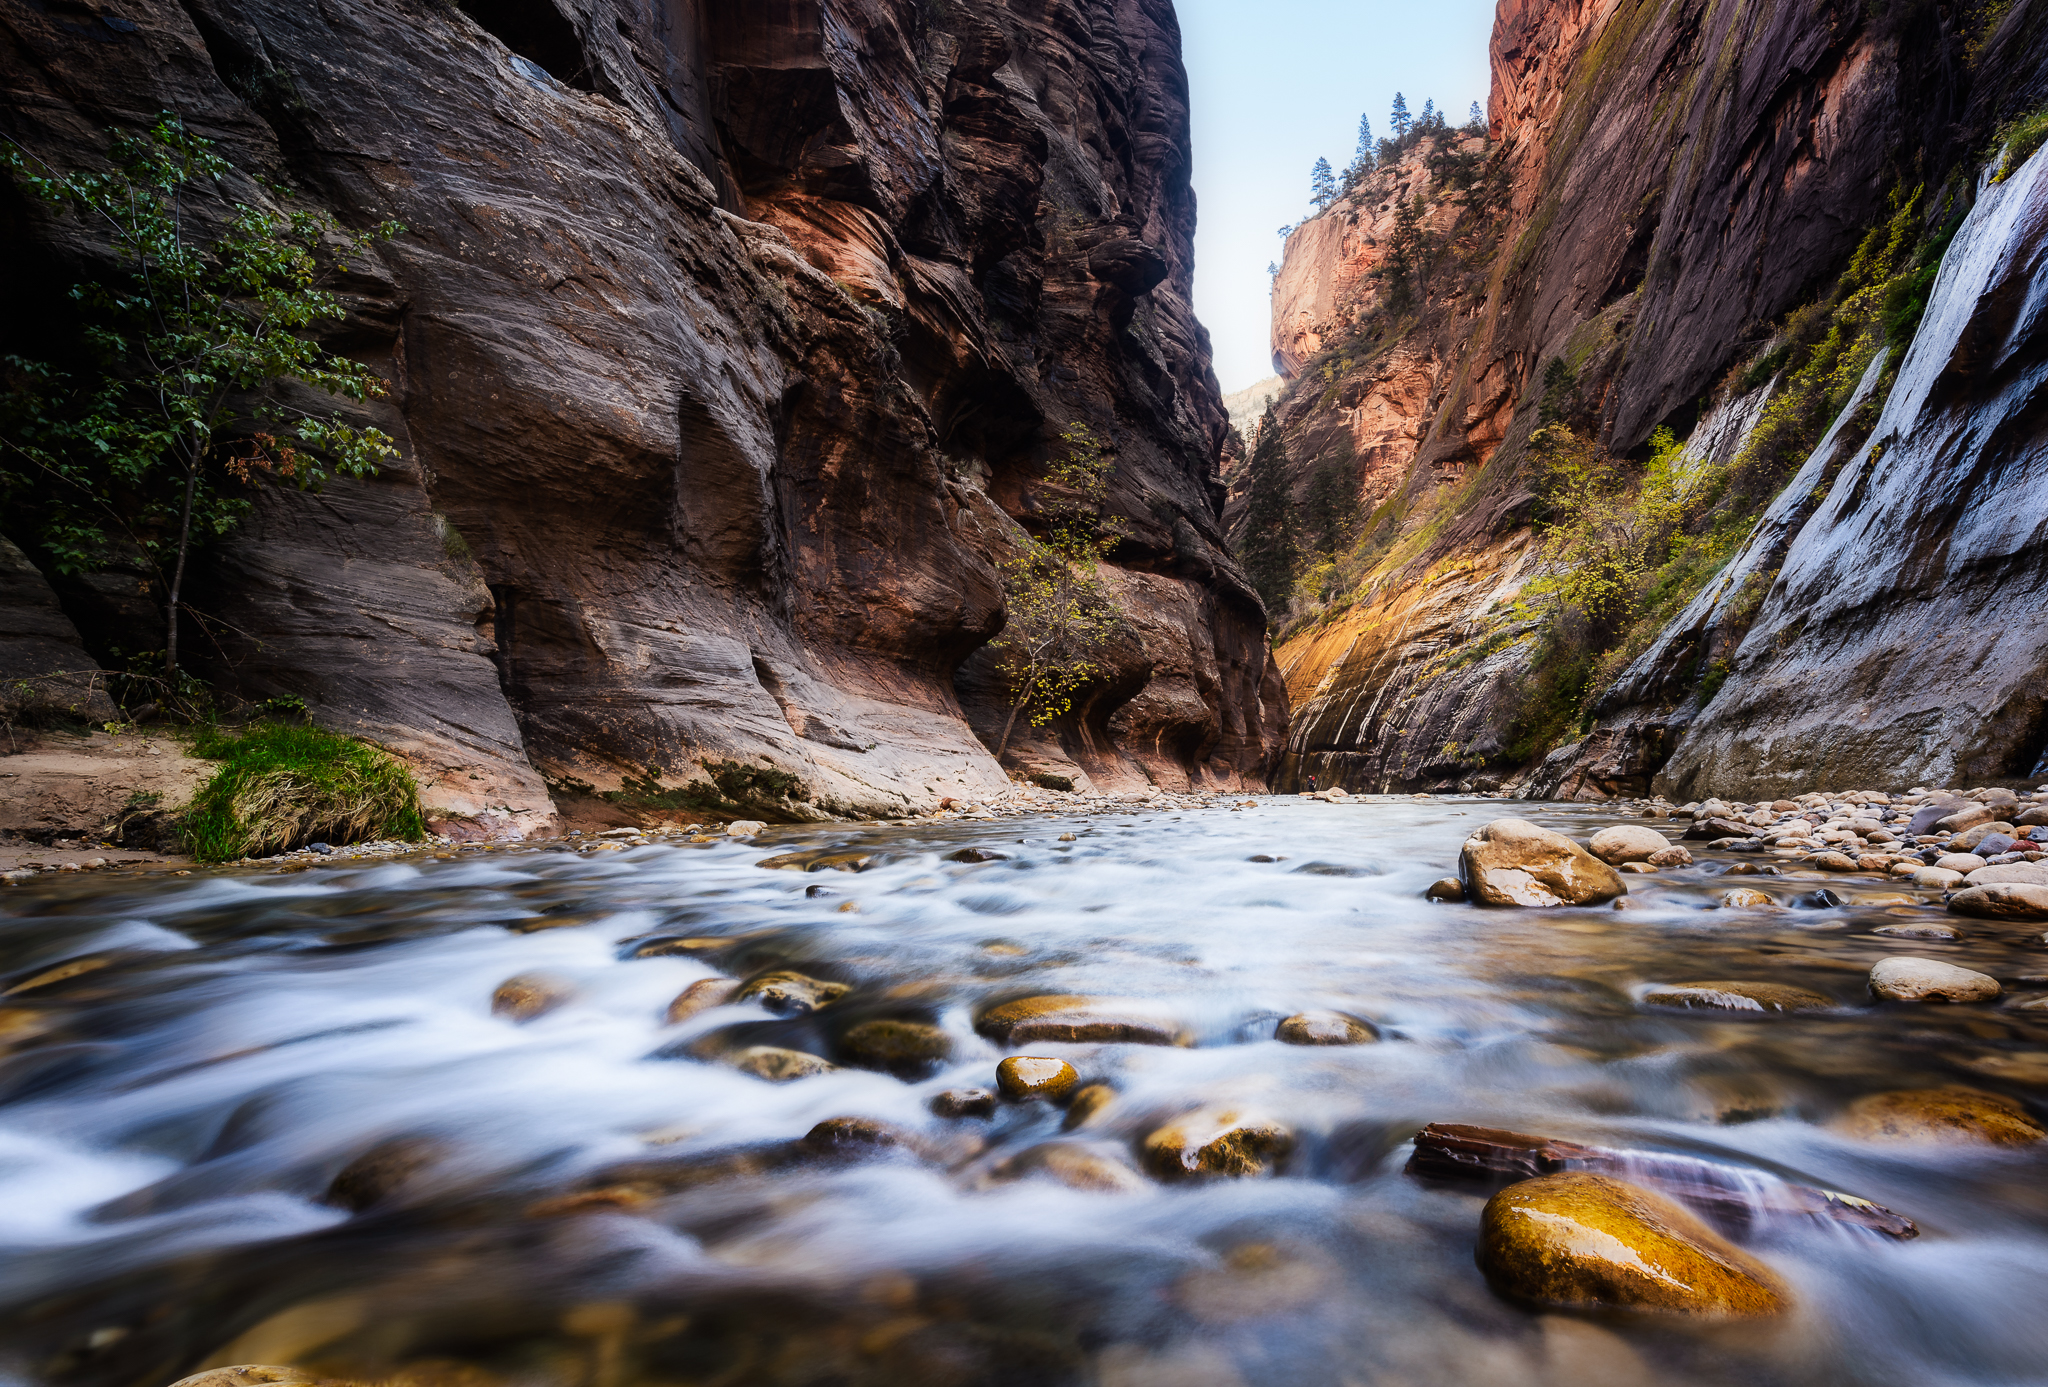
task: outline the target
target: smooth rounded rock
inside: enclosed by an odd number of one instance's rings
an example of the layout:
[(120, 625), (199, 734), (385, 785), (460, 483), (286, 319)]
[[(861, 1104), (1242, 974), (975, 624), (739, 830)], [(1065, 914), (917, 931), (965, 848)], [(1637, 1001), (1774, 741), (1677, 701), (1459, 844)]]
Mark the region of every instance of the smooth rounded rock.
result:
[(2000, 983), (1987, 975), (1936, 960), (1899, 955), (1882, 960), (1870, 970), (1869, 987), (1874, 994), (1885, 1000), (1914, 1002), (1939, 1001), (1962, 1003), (1993, 1000), (2001, 993)]
[(1093, 1083), (1079, 1089), (1069, 1103), (1061, 1130), (1071, 1130), (1084, 1126), (1110, 1106), (1116, 1097), (1116, 1090), (1107, 1084)]
[(2023, 1145), (2042, 1141), (2048, 1133), (2019, 1103), (2005, 1097), (1958, 1086), (1876, 1094), (1857, 1100), (1834, 1125), (1836, 1129), (1858, 1139), (1890, 1142), (1961, 1141), (2001, 1145)]
[(1719, 899), (1719, 905), (1724, 908), (1767, 908), (1776, 906), (1776, 901), (1769, 894), (1757, 889), (1744, 887), (1732, 889), (1723, 893)]
[(1938, 858), (1934, 864), (1937, 869), (1967, 874), (1988, 865), (1986, 860), (1972, 853), (1949, 853)]
[(1454, 877), (1437, 879), (1426, 889), (1425, 896), (1428, 900), (1447, 902), (1463, 902), (1466, 898), (1464, 884)]
[(1948, 897), (1947, 908), (1952, 913), (1979, 918), (2030, 921), (2048, 919), (2048, 886), (2017, 882), (1992, 882), (1981, 885), (1973, 884)]
[(1051, 1057), (1013, 1056), (1000, 1061), (997, 1071), (998, 1089), (1004, 1098), (1014, 1102), (1041, 1100), (1057, 1101), (1071, 1094), (1080, 1082), (1078, 1072), (1066, 1061)]
[(1786, 984), (1769, 982), (1716, 980), (1661, 985), (1643, 994), (1642, 1001), (1647, 1005), (1678, 1008), (1760, 1013), (1783, 1013), (1834, 1008), (1836, 1004), (1832, 999), (1809, 990)]
[(1966, 884), (1973, 887), (1994, 884), (2012, 884), (2048, 886), (2048, 864), (2033, 862), (2015, 862), (2000, 864), (1992, 864), (1972, 871), (1966, 875)]
[(1045, 995), (1013, 1000), (985, 1011), (975, 1020), (975, 1030), (1003, 1045), (1037, 1042), (1096, 1043), (1131, 1043), (1182, 1046), (1192, 1044), (1192, 1038), (1178, 1022), (1162, 1014), (1155, 1005), (1123, 999), (1068, 995)]
[(1923, 867), (1913, 872), (1911, 878), (1914, 885), (1923, 889), (1946, 890), (1951, 889), (1964, 882), (1965, 876), (1962, 872), (1936, 867)]
[(934, 1096), (929, 1105), (935, 1115), (948, 1118), (989, 1117), (996, 1111), (997, 1096), (992, 1090), (977, 1087), (945, 1090)]
[(1477, 1261), (1491, 1283), (1506, 1296), (1540, 1305), (1582, 1310), (1624, 1309), (1713, 1318), (1750, 1318), (1780, 1314), (1790, 1303), (1779, 1279), (1760, 1262), (1733, 1246), (1685, 1209), (1660, 1194), (1610, 1177), (1569, 1171), (1519, 1183), (1495, 1193), (1482, 1214)]
[(1300, 1013), (1286, 1018), (1277, 1024), (1275, 1038), (1287, 1044), (1335, 1046), (1370, 1043), (1379, 1040), (1378, 1030), (1367, 1021), (1344, 1013), (1324, 1010)]
[(745, 983), (732, 997), (734, 1002), (755, 1001), (770, 1011), (786, 1015), (801, 1015), (823, 1007), (846, 994), (851, 988), (846, 984), (823, 981), (798, 972), (784, 970), (764, 974)]
[(303, 1387), (322, 1382), (321, 1374), (293, 1367), (251, 1364), (213, 1368), (180, 1379), (170, 1387)]
[(1627, 888), (1618, 872), (1568, 838), (1522, 819), (1498, 819), (1478, 829), (1461, 847), (1459, 874), (1470, 898), (1481, 905), (1541, 907), (1596, 904), (1626, 894)]
[(1142, 1144), (1145, 1169), (1161, 1180), (1182, 1180), (1213, 1176), (1243, 1177), (1262, 1174), (1271, 1162), (1279, 1160), (1292, 1150), (1295, 1141), (1290, 1131), (1275, 1121), (1232, 1107), (1210, 1107), (1188, 1114), (1148, 1135)]
[(1861, 869), (1858, 860), (1841, 852), (1828, 851), (1815, 854), (1811, 859), (1813, 865), (1823, 870), (1837, 872), (1853, 872)]
[(1589, 849), (1593, 855), (1608, 864), (1617, 866), (1629, 862), (1648, 862), (1655, 854), (1671, 847), (1670, 841), (1661, 833), (1641, 825), (1615, 825), (1597, 831), (1590, 840)]
[(1693, 865), (1694, 860), (1690, 851), (1682, 846), (1675, 844), (1671, 844), (1653, 853), (1645, 860), (1649, 865), (1660, 868), (1680, 867)]
[(725, 1004), (731, 1000), (740, 987), (738, 980), (714, 977), (701, 979), (693, 983), (671, 1002), (665, 1014), (665, 1021), (669, 1024), (678, 1023), (706, 1010)]
[(915, 1021), (886, 1018), (859, 1023), (839, 1037), (838, 1049), (842, 1059), (856, 1067), (883, 1071), (907, 1078), (924, 1077), (952, 1055), (952, 1038), (939, 1026)]
[(839, 1067), (815, 1055), (784, 1048), (764, 1045), (745, 1048), (732, 1057), (734, 1068), (771, 1082), (789, 1082), (835, 1071)]
[(765, 821), (751, 820), (735, 820), (727, 826), (727, 834), (732, 837), (751, 837), (757, 835), (767, 827)]
[(551, 1012), (573, 999), (579, 991), (572, 982), (555, 975), (536, 972), (518, 975), (500, 984), (493, 994), (491, 1009), (493, 1015), (509, 1018), (516, 1023), (523, 1024)]
[(991, 1180), (1006, 1182), (1034, 1176), (1048, 1177), (1072, 1189), (1103, 1193), (1133, 1193), (1149, 1188), (1142, 1175), (1121, 1158), (1104, 1149), (1074, 1141), (1052, 1141), (1033, 1146), (998, 1164), (990, 1173)]

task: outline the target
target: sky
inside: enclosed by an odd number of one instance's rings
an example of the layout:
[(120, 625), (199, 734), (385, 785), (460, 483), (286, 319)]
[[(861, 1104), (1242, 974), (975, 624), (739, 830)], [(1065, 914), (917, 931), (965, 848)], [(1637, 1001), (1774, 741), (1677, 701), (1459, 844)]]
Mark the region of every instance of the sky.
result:
[(1360, 114), (1370, 115), (1375, 138), (1389, 134), (1387, 114), (1398, 89), (1415, 115), (1430, 98), (1461, 124), (1474, 100), (1485, 106), (1489, 79), (1487, 51), (1495, 0), (1406, 0), (1176, 0), (1191, 91), (1194, 181), (1198, 202), (1195, 279), (1195, 310), (1212, 335), (1217, 375), (1226, 393), (1271, 376), (1268, 263), (1280, 259), (1282, 243), (1275, 230), (1307, 215), (1311, 167), (1320, 155), (1340, 171), (1353, 157)]

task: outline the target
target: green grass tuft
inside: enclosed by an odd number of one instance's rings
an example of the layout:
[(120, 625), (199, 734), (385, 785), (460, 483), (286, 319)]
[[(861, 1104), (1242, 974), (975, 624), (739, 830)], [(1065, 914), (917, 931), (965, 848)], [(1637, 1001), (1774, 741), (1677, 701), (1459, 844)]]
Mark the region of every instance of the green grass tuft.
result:
[(194, 754), (227, 763), (199, 790), (183, 820), (187, 850), (204, 863), (273, 854), (320, 840), (341, 844), (382, 837), (416, 842), (426, 835), (416, 784), (404, 764), (371, 744), (306, 726), (261, 723), (234, 733), (211, 729), (195, 740)]

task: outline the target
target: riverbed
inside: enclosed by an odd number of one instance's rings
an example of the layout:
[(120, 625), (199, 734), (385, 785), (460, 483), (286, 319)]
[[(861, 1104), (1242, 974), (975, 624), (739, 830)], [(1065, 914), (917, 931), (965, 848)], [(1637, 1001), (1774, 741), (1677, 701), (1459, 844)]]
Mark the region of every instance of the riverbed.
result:
[[(1629, 879), (1638, 909), (1487, 910), (1423, 899), (1474, 825), (1512, 813), (1585, 839), (1612, 811), (1454, 799), (1311, 803), (1279, 797), (1245, 807), (883, 827), (803, 826), (741, 840), (596, 852), (497, 851), (293, 872), (49, 880), (0, 895), (0, 969), (12, 987), (74, 959), (106, 963), (0, 1001), (0, 1380), (38, 1387), (159, 1387), (207, 1365), (261, 1362), (421, 1387), (624, 1387), (628, 1384), (1152, 1384), (2039, 1383), (2048, 1369), (2048, 1187), (2041, 1148), (1870, 1144), (1829, 1125), (1862, 1094), (1964, 1083), (2041, 1108), (2048, 1089), (2048, 1012), (2016, 1005), (2048, 992), (2048, 953), (2034, 929), (1969, 921), (1955, 942), (1874, 934), (1944, 917), (1937, 895), (1873, 882), (1754, 874), (1758, 858), (1701, 852), (1696, 866)], [(1460, 1122), (1720, 1165), (1751, 1178), (1850, 1192), (1914, 1220), (1911, 1240), (1809, 1216), (1755, 1216), (1725, 1229), (1791, 1287), (1793, 1310), (1776, 1320), (1721, 1325), (1539, 1312), (1496, 1295), (1473, 1261), (1485, 1186), (1421, 1179), (1405, 1169), (1419, 1126)], [(1164, 1184), (1141, 1173), (1144, 1136), (1192, 1108), (1254, 1108), (1291, 1133), (1292, 1148), (1259, 1176)], [(974, 1022), (994, 1002), (1047, 993), (1103, 997), (1169, 1023), (1183, 1044), (994, 1044)], [(883, 1017), (939, 1026), (951, 1056), (922, 1071), (840, 1068), (777, 1084), (731, 1061), (758, 1045), (838, 1060), (848, 1026)], [(1051, 1103), (1001, 1104), (992, 1117), (938, 1117), (937, 1094), (994, 1084), (998, 1060), (1019, 1052), (1063, 1058), (1114, 1095), (1079, 1122)], [(2006, 984), (1996, 1006), (1873, 1006), (1864, 979), (1874, 961), (1901, 953), (1964, 964)], [(851, 989), (809, 1015), (727, 1004), (669, 1023), (668, 1005), (695, 981), (789, 969)], [(1835, 999), (1833, 1010), (1765, 1016), (1661, 1010), (1638, 1000), (1656, 984), (1712, 979), (1789, 982)], [(1298, 1047), (1272, 1038), (1282, 1017), (1320, 1008), (1367, 1020), (1377, 1043)], [(1055, 1142), (1139, 1175), (1125, 1186), (1078, 1189), (1018, 1156)], [(515, 976), (545, 978), (554, 1004), (528, 1020), (492, 1012), (493, 992)], [(762, 870), (764, 858), (829, 847), (867, 858), (864, 871)], [(1760, 888), (1779, 908), (1714, 908), (1731, 885)], [(866, 1118), (854, 1143), (805, 1138), (839, 1117)]]

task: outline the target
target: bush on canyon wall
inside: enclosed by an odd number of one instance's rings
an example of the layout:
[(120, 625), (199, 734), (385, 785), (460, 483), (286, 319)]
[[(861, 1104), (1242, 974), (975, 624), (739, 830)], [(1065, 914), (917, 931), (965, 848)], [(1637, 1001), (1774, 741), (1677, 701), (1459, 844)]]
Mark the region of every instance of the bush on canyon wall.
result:
[(269, 723), (252, 725), (238, 733), (209, 729), (194, 742), (193, 753), (226, 763), (195, 795), (183, 821), (183, 834), (189, 850), (202, 862), (217, 862), (275, 853), (323, 840), (339, 844), (382, 838), (418, 841), (426, 834), (415, 781), (404, 765), (377, 746), (307, 726)]

